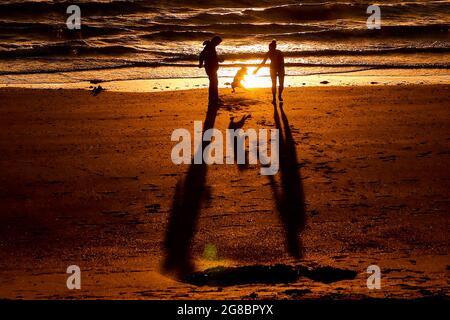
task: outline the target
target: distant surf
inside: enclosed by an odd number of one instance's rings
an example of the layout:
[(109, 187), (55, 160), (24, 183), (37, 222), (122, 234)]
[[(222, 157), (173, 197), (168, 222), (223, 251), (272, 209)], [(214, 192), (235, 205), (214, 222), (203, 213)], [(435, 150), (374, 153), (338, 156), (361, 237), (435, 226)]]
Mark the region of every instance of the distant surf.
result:
[(148, 79), (162, 77), (155, 69), (159, 67), (172, 67), (166, 77), (187, 77), (185, 68), (196, 67), (196, 61), (204, 40), (218, 34), (225, 38), (218, 52), (225, 59), (224, 66), (252, 65), (260, 59), (271, 39), (278, 39), (280, 49), (285, 53), (287, 67), (317, 68), (361, 67), (370, 68), (431, 68), (448, 69), (450, 64), (448, 57), (450, 50), (449, 32), (450, 20), (450, 1), (380, 1), (382, 16), (382, 28), (378, 30), (368, 30), (366, 24), (368, 3), (364, 1), (307, 1), (299, 3), (283, 0), (215, 0), (190, 3), (174, 0), (142, 1), (138, 0), (106, 1), (81, 0), (77, 2), (82, 12), (82, 30), (69, 30), (65, 24), (67, 17), (66, 8), (73, 3), (69, 1), (29, 0), (4, 0), (0, 5), (0, 76), (57, 73), (69, 73), (75, 71), (92, 71), (92, 78), (97, 70), (116, 70), (118, 79), (131, 79), (137, 76), (129, 68), (148, 68)]

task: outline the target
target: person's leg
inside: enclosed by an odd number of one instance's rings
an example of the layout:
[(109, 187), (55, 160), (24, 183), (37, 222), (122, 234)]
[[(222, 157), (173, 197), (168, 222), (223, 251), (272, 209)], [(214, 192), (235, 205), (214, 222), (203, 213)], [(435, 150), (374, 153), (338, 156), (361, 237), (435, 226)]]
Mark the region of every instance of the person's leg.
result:
[(208, 76), (209, 81), (208, 94), (209, 103), (213, 102), (212, 101), (211, 99), (212, 97), (212, 74), (211, 70), (206, 69), (206, 72)]
[(284, 82), (285, 74), (284, 70), (283, 70), (278, 73), (279, 79), (279, 101), (283, 101), (282, 95), (284, 88)]
[(207, 74), (209, 79), (209, 103), (216, 103), (218, 100), (218, 82), (217, 71), (215, 70), (207, 70)]
[(211, 84), (210, 84), (213, 89), (212, 96), (213, 96), (213, 100), (217, 102), (219, 101), (218, 88), (218, 79), (217, 70), (214, 70), (211, 80)]
[(271, 75), (272, 85), (272, 92), (273, 98), (272, 102), (276, 102), (276, 92), (277, 80), (277, 76), (276, 72), (271, 70), (270, 75)]

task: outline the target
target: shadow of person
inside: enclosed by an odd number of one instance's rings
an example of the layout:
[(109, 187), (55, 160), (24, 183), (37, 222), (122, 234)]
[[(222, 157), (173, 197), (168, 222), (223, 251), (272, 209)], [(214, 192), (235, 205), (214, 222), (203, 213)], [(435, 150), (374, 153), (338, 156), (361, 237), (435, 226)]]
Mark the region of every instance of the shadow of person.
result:
[[(181, 278), (193, 272), (193, 265), (190, 251), (190, 247), (196, 228), (198, 218), (202, 203), (206, 199), (208, 189), (206, 185), (207, 165), (203, 160), (201, 164), (196, 164), (192, 161), (184, 180), (179, 181), (174, 195), (165, 237), (164, 245), (165, 253), (165, 259), (163, 263), (163, 271), (176, 277)], [(217, 114), (218, 109), (216, 104), (209, 104), (203, 128), (203, 133), (207, 130), (213, 128)], [(201, 152), (201, 158), (203, 155), (203, 151), (210, 142), (202, 142), (201, 148), (197, 148), (197, 152)]]
[(276, 206), (285, 229), (287, 250), (292, 257), (300, 259), (303, 255), (303, 249), (301, 244), (300, 235), (304, 228), (306, 219), (305, 214), (305, 206), (304, 193), (300, 170), (298, 169), (297, 155), (294, 141), (287, 117), (283, 109), (283, 104), (281, 101), (279, 107), (281, 115), (282, 123), (279, 116), (276, 103), (274, 103), (274, 118), (276, 127), (279, 131), (279, 147), (280, 179), (280, 187), (277, 186), (274, 176), (268, 176), (273, 193)]

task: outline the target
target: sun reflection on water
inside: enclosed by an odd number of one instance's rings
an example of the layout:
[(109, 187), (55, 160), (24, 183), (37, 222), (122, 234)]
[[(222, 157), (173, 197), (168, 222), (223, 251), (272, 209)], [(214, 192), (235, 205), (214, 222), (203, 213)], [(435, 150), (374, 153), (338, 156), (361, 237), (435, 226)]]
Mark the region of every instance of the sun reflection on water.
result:
[(248, 68), (248, 73), (244, 78), (243, 84), (245, 88), (254, 88), (267, 87), (268, 85), (268, 78), (257, 74), (253, 74), (254, 70), (256, 70), (256, 68)]

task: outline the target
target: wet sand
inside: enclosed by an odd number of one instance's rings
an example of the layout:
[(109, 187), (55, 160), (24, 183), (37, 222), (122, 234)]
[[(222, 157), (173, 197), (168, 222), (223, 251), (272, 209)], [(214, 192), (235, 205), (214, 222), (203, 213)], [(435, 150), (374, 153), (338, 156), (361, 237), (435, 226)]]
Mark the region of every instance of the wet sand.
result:
[[(0, 298), (181, 299), (269, 298), (278, 299), (349, 299), (369, 297), (387, 298), (448, 297), (449, 249), (448, 233), (450, 200), (449, 183), (449, 85), (372, 86), (287, 88), (283, 108), (274, 112), (268, 89), (256, 89), (233, 94), (227, 89), (222, 91), (225, 102), (213, 115), (207, 115), (207, 90), (143, 93), (104, 92), (95, 97), (83, 90), (0, 89), (0, 158), (2, 169), (0, 188)], [(240, 124), (245, 128), (280, 128), (283, 136), (279, 174), (273, 178), (260, 175), (259, 166), (218, 165), (199, 167), (173, 164), (170, 157), (172, 145), (171, 132), (178, 127), (193, 131), (193, 121), (209, 119), (217, 129), (224, 130), (245, 116), (251, 116)], [(191, 252), (196, 271), (221, 266), (235, 269), (215, 269), (205, 284), (200, 273), (178, 281), (162, 271), (167, 226), (174, 218), (183, 221), (183, 212), (194, 218), (186, 228), (176, 222), (173, 235), (192, 240)], [(77, 264), (82, 270), (82, 290), (67, 290), (66, 267)], [(368, 290), (366, 268), (373, 263), (382, 268), (381, 290)], [(286, 243), (286, 233), (301, 238), (303, 258), (293, 258)], [(299, 223), (300, 218), (305, 226), (290, 231), (291, 223)]]

